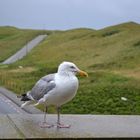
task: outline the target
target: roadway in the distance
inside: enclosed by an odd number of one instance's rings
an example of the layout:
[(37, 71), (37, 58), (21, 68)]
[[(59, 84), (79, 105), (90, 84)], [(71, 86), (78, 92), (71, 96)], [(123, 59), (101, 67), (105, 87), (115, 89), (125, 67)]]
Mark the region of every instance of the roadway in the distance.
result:
[(23, 48), (18, 51), (10, 57), (3, 62), (3, 64), (10, 64), (15, 62), (21, 59), (25, 56), (28, 54), (26, 53), (28, 53), (35, 47), (43, 40), (48, 36), (46, 35), (38, 35), (37, 37), (30, 41), (24, 46), (23, 47)]

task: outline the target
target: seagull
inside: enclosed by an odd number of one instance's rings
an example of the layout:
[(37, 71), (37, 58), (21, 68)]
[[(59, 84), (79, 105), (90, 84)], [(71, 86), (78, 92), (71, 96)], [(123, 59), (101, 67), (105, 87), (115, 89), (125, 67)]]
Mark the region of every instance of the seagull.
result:
[(44, 120), (41, 124), (40, 126), (44, 128), (45, 127), (49, 128), (53, 126), (55, 125), (48, 124), (48, 123), (46, 120), (46, 116), (48, 108), (48, 106), (53, 105), (56, 107), (57, 111), (57, 127), (60, 128), (70, 128), (70, 125), (66, 125), (61, 123), (60, 120), (60, 109), (62, 105), (72, 100), (75, 96), (77, 92), (79, 85), (78, 79), (76, 76), (79, 72), (79, 75), (88, 77), (88, 74), (85, 72), (81, 70), (73, 63), (64, 61), (59, 65), (57, 73), (47, 75), (41, 78), (34, 86), (30, 92), (29, 90), (26, 94), (22, 94), (21, 99), (21, 101), (25, 101), (24, 102), (21, 106), (22, 108), (26, 106), (27, 105), (34, 104), (34, 106), (36, 106), (40, 104), (44, 104), (45, 105), (45, 109)]

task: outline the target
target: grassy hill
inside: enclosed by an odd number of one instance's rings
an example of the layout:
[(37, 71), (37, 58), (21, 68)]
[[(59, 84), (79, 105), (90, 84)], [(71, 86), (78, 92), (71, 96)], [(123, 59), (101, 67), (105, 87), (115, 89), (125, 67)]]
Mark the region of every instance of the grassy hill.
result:
[(0, 62), (2, 62), (7, 58), (16, 52), (21, 48), (28, 42), (38, 35), (40, 34), (49, 33), (51, 32), (49, 31), (45, 31), (45, 32), (42, 30), (35, 30), (19, 29), (14, 27), (6, 26), (1, 26), (0, 29)]
[[(0, 73), (1, 71), (1, 84), (18, 93), (19, 94), (31, 89), (35, 82), (41, 77), (49, 73), (56, 72), (58, 65), (63, 61), (71, 61), (75, 63), (82, 69), (89, 73), (89, 78), (80, 78), (80, 87), (77, 95), (75, 99), (69, 103), (65, 105), (62, 110), (63, 113), (77, 113), (104, 114), (140, 114), (140, 25), (136, 23), (130, 22), (105, 28), (100, 30), (96, 30), (83, 28), (76, 29), (59, 32), (49, 35), (47, 39), (42, 42), (39, 46), (34, 49), (23, 59), (13, 64), (6, 66), (1, 66)], [(120, 99), (123, 97), (127, 98), (127, 102)], [(54, 108), (50, 108), (50, 112), (54, 112)], [(18, 68), (23, 65), (22, 69)]]

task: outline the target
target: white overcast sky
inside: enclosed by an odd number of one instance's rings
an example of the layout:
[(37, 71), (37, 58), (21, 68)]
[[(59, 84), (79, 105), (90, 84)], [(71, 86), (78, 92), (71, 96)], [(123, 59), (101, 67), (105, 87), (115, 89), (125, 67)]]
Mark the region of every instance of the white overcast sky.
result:
[(118, 24), (124, 22), (133, 21), (139, 23), (140, 23), (140, 0), (0, 0), (0, 26), (11, 25), (9, 26), (14, 26), (22, 28), (46, 29), (69, 29), (74, 28), (85, 27), (97, 29), (103, 28), (107, 26)]

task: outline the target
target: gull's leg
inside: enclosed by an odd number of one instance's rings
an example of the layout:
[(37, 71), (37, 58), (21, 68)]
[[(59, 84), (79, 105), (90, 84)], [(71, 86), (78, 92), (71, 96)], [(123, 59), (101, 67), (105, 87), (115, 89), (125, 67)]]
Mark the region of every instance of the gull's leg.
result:
[(47, 123), (46, 118), (46, 116), (48, 109), (47, 105), (45, 108), (44, 115), (44, 119), (42, 123), (40, 123), (40, 127), (45, 128), (49, 128), (54, 126), (52, 125)]
[(70, 125), (65, 125), (60, 123), (60, 107), (57, 107), (57, 118), (58, 116), (57, 121), (57, 127), (60, 128), (70, 128)]

